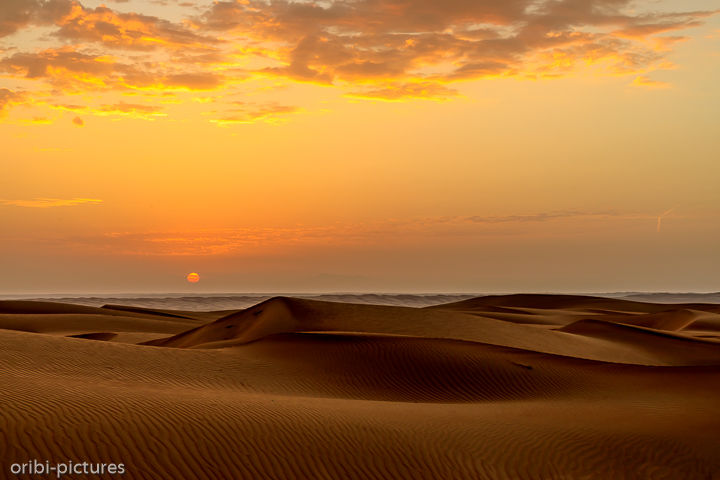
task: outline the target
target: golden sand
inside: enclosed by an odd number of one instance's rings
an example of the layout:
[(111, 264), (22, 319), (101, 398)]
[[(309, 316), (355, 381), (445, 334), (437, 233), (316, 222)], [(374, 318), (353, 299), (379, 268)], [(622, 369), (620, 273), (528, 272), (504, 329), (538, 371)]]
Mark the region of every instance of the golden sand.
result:
[(657, 304), (591, 297), (548, 295), (485, 296), (427, 308), (351, 304), (277, 297), (241, 311), (195, 312), (126, 307), (99, 308), (48, 302), (0, 301), (0, 478), (19, 478), (10, 473), (11, 465), (30, 461), (124, 463), (127, 478), (184, 479), (720, 479), (720, 306), (711, 304)]

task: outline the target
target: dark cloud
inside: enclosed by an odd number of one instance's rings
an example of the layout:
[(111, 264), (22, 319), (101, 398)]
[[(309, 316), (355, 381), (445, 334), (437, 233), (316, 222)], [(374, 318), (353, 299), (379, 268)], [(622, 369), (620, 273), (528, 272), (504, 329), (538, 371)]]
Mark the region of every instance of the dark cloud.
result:
[(50, 0), (46, 1), (38, 0), (2, 0), (0, 3), (0, 37), (7, 36), (13, 34), (19, 30), (34, 25), (45, 25), (52, 24), (71, 12), (74, 4), (69, 0)]
[(172, 58), (173, 63), (182, 64), (208, 65), (213, 64), (218, 64), (227, 60), (227, 56), (223, 53), (218, 51), (206, 52), (201, 52), (186, 50), (182, 50), (173, 53)]
[(335, 70), (340, 76), (346, 79), (357, 78), (381, 78), (394, 77), (402, 74), (402, 68), (387, 62), (374, 62), (367, 60), (339, 65)]
[(81, 53), (70, 47), (60, 49), (50, 49), (37, 53), (18, 53), (0, 60), (0, 72), (32, 79), (42, 79), (62, 92), (69, 93), (92, 90), (106, 91), (111, 90), (144, 89), (160, 90), (168, 89), (208, 90), (220, 87), (225, 79), (222, 75), (207, 73), (168, 73), (162, 64), (153, 63), (133, 65), (116, 61), (113, 57)]
[(41, 25), (54, 25), (59, 27), (52, 35), (59, 38), (76, 42), (97, 42), (109, 48), (136, 50), (170, 49), (191, 48), (204, 50), (211, 49), (221, 41), (211, 36), (201, 35), (184, 25), (171, 22), (157, 17), (134, 13), (119, 13), (103, 5), (96, 8), (86, 8), (77, 0), (1, 0), (0, 5), (0, 37), (10, 35), (24, 28)]
[(72, 123), (76, 125), (81, 127), (84, 126), (84, 122), (80, 117), (76, 117), (72, 119)]
[(486, 62), (472, 63), (468, 63), (454, 70), (455, 71), (448, 75), (448, 78), (455, 79), (469, 79), (486, 77), (487, 76), (500, 75), (504, 73), (512, 72), (513, 66), (509, 64), (495, 61), (484, 61)]
[(17, 92), (4, 88), (0, 88), (0, 118), (5, 117), (10, 108), (11, 108), (15, 105), (25, 103), (27, 100), (27, 95), (23, 92)]
[(3, 0), (0, 4), (0, 37), (10, 35), (30, 24), (34, 17), (38, 5), (36, 1), (18, 0)]
[(53, 35), (68, 40), (100, 43), (109, 48), (136, 50), (176, 49), (189, 48), (204, 50), (209, 50), (221, 42), (213, 37), (205, 35), (199, 35), (184, 26), (153, 16), (149, 16), (136, 13), (118, 13), (109, 8), (102, 6), (92, 9), (86, 9), (76, 3), (72, 14), (56, 21), (60, 28)]
[(106, 77), (115, 72), (117, 67), (114, 62), (104, 60), (98, 56), (84, 54), (71, 49), (51, 49), (38, 53), (18, 53), (0, 60), (0, 69), (5, 72), (18, 74), (32, 79), (39, 78), (48, 78), (56, 76), (56, 72), (63, 71), (73, 74), (83, 75), (85, 74), (97, 77)]
[(66, 93), (78, 93), (86, 91), (104, 91), (121, 88), (129, 88), (124, 80), (124, 76), (131, 76), (138, 71), (135, 67), (117, 62), (112, 58), (104, 56), (84, 54), (68, 47), (60, 49), (50, 49), (35, 53), (18, 53), (0, 60), (0, 72), (12, 75), (41, 80), (53, 86), (57, 92)]
[[(644, 41), (651, 35), (700, 25), (700, 19), (716, 12), (663, 13), (638, 15), (628, 12), (631, 0), (504, 0), (343, 0), (330, 3), (249, 0), (245, 1), (217, 1), (194, 24), (205, 32), (219, 31), (232, 33), (257, 42), (280, 42), (293, 47), (277, 49), (274, 53), (286, 65), (262, 69), (261, 73), (287, 77), (297, 81), (327, 84), (340, 80), (346, 83), (368, 82), (374, 80), (401, 82), (409, 87), (415, 82), (431, 80), (440, 83), (522, 73), (560, 75), (582, 64), (605, 60), (611, 73), (627, 73), (650, 69), (664, 58)], [(398, 98), (398, 90), (384, 87), (376, 90)], [(422, 69), (437, 68), (431, 79)]]
[(75, 111), (81, 110), (85, 110), (88, 108), (85, 106), (69, 104), (57, 104), (52, 106), (55, 108), (64, 110)]
[[(354, 97), (391, 100), (449, 98), (459, 93), (447, 84), (490, 77), (522, 75), (551, 77), (564, 75), (591, 63), (607, 73), (642, 75), (667, 63), (667, 47), (682, 37), (652, 37), (700, 25), (702, 19), (717, 12), (704, 11), (633, 14), (631, 0), (338, 0), (301, 2), (286, 0), (216, 0), (199, 16), (178, 22), (139, 13), (121, 13), (105, 6), (87, 8), (75, 0), (0, 0), (0, 37), (39, 25), (55, 27), (48, 36), (66, 44), (42, 51), (18, 52), (0, 59), (0, 73), (40, 80), (61, 93), (120, 90), (214, 90), (254, 75), (283, 77), (299, 82), (342, 86)], [(261, 58), (264, 63), (252, 68), (241, 66), (236, 58)], [(250, 116), (237, 115), (238, 122)], [(170, 4), (178, 0), (158, 0)]]
[(651, 35), (700, 26), (703, 23), (694, 19), (683, 19), (680, 21), (642, 24), (632, 25), (618, 30), (612, 33), (619, 36), (629, 38), (636, 38), (640, 39), (645, 38)]
[(181, 74), (169, 75), (163, 79), (163, 84), (170, 87), (179, 87), (186, 88), (190, 90), (210, 90), (218, 88), (223, 82), (223, 76), (215, 74), (206, 73), (202, 74)]

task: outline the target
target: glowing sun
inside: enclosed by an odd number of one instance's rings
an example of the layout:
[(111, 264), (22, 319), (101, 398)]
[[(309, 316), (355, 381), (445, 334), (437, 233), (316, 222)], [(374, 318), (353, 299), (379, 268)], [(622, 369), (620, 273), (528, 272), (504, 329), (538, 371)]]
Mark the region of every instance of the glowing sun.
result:
[(195, 283), (196, 283), (200, 280), (200, 276), (196, 273), (189, 273), (187, 277), (188, 282)]

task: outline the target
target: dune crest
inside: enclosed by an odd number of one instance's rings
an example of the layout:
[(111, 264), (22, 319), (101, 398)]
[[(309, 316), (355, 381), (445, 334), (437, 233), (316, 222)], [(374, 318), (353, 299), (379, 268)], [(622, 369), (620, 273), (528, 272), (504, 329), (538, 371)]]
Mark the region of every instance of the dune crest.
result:
[(513, 294), (511, 295), (491, 295), (473, 298), (451, 303), (425, 307), (429, 309), (435, 309), (461, 311), (467, 311), (489, 307), (531, 308), (546, 310), (556, 310), (585, 311), (599, 310), (604, 313), (619, 312), (650, 313), (656, 313), (679, 308), (714, 311), (718, 309), (718, 304), (689, 303), (685, 304), (658, 304), (624, 299), (577, 295), (529, 294)]
[[(148, 341), (143, 345), (178, 348), (225, 348), (243, 345), (272, 335), (307, 332), (347, 332), (398, 335), (426, 338), (462, 340), (584, 359), (643, 365), (720, 365), (720, 350), (716, 344), (703, 349), (702, 353), (697, 353), (692, 349), (688, 352), (679, 352), (675, 355), (659, 354), (654, 350), (639, 349), (608, 336), (566, 335), (576, 332), (562, 328), (558, 331), (501, 319), (440, 309), (397, 307), (326, 302), (314, 300), (276, 297), (245, 310), (167, 338)], [(533, 314), (527, 316), (534, 319), (541, 315)]]

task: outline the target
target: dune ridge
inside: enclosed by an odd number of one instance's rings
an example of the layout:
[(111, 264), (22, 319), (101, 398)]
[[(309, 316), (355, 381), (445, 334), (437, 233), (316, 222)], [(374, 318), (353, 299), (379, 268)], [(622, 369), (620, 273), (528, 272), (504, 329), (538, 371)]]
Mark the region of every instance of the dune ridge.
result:
[(607, 336), (566, 335), (574, 331), (566, 329), (553, 330), (533, 328), (535, 326), (504, 321), (479, 315), (468, 315), (438, 308), (428, 309), (351, 304), (347, 305), (313, 300), (277, 297), (240, 312), (223, 317), (209, 324), (167, 338), (148, 341), (145, 345), (181, 348), (223, 348), (242, 345), (270, 335), (300, 332), (342, 332), (375, 333), (430, 338), (464, 340), (586, 359), (610, 362), (649, 365), (720, 365), (720, 345), (699, 339), (694, 339), (701, 344), (673, 355), (668, 352), (634, 348)]

